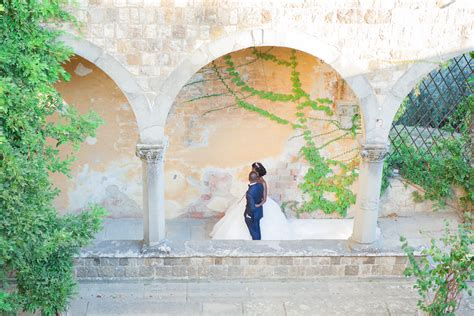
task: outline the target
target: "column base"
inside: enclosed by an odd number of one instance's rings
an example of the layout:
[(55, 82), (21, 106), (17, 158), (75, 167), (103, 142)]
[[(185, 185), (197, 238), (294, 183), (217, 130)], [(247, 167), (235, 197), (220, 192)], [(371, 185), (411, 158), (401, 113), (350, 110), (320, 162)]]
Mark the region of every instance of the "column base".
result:
[(354, 252), (375, 253), (379, 253), (382, 248), (382, 240), (378, 239), (371, 243), (361, 243), (355, 240), (352, 237), (347, 240), (347, 245), (350, 250)]
[(140, 252), (143, 254), (169, 254), (171, 251), (171, 247), (168, 245), (170, 244), (168, 240), (165, 239), (161, 241), (156, 243), (152, 243), (148, 245), (144, 243), (143, 244)]

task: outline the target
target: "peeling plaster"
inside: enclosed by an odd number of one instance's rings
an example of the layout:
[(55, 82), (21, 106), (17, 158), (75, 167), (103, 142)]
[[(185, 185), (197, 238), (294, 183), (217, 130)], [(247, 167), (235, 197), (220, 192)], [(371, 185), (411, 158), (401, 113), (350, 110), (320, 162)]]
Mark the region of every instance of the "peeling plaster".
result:
[(75, 67), (74, 73), (78, 75), (79, 76), (83, 77), (88, 75), (88, 74), (92, 73), (93, 70), (84, 66), (82, 63), (78, 63), (76, 69)]
[[(71, 81), (58, 83), (56, 87), (68, 104), (75, 106), (81, 114), (93, 109), (104, 119), (105, 124), (99, 127), (95, 137), (88, 137), (78, 152), (74, 154), (77, 158), (71, 169), (71, 179), (57, 174), (53, 175), (54, 184), (62, 191), (55, 203), (62, 212), (74, 212), (85, 208), (91, 203), (98, 203), (106, 207), (111, 217), (140, 217), (142, 212), (141, 161), (133, 154), (138, 136), (138, 131), (135, 118), (128, 102), (124, 95), (113, 81), (101, 70), (85, 59), (75, 56), (65, 65), (65, 69), (71, 74)], [(60, 154), (66, 155), (71, 152), (70, 148), (64, 148)]]
[[(291, 127), (275, 123), (257, 114), (235, 107), (202, 115), (207, 111), (234, 103), (233, 98), (221, 97), (200, 99), (192, 102), (186, 102), (194, 98), (220, 91), (220, 83), (210, 80), (213, 71), (204, 70), (190, 78), (189, 83), (195, 83), (201, 80), (209, 80), (204, 83), (191, 84), (184, 87), (178, 95), (170, 113), (165, 132), (169, 137), (169, 146), (165, 158), (167, 217), (173, 216), (212, 216), (224, 212), (230, 204), (241, 198), (246, 189), (247, 177), (252, 162), (259, 161), (265, 165), (268, 171), (266, 178), (270, 188), (269, 195), (279, 202), (302, 199), (298, 186), (308, 167), (304, 162), (298, 159), (298, 152), (302, 145), (302, 138), (292, 138), (297, 135)], [(321, 60), (303, 52), (297, 52), (299, 69), (308, 69), (312, 71), (302, 72), (301, 78), (303, 86), (315, 97), (326, 97), (346, 104), (357, 105), (356, 97), (350, 88), (332, 68)], [(239, 68), (247, 81), (258, 88), (280, 92), (291, 92), (290, 70), (272, 63), (259, 61)], [(294, 105), (289, 103), (274, 103), (258, 100), (258, 105), (283, 117), (294, 117)], [(328, 157), (358, 145), (355, 139), (335, 143), (322, 152)], [(236, 64), (245, 64), (254, 59), (250, 48), (232, 54)], [(273, 46), (271, 53), (288, 60), (291, 49)], [(326, 122), (321, 122), (314, 125), (317, 130), (323, 132), (334, 128)], [(223, 59), (216, 59), (216, 65), (224, 65)], [(263, 51), (271, 48), (262, 46)], [(317, 140), (322, 144), (325, 140)], [(321, 217), (317, 214), (311, 216)]]

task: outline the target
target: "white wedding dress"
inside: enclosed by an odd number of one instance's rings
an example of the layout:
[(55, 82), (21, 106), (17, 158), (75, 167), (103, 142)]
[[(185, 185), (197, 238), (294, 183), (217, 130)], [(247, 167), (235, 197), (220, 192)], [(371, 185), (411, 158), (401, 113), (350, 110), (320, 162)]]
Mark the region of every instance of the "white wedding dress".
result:
[[(210, 235), (212, 239), (252, 240), (252, 239), (244, 219), (244, 213), (246, 205), (246, 199), (244, 197), (232, 205), (226, 212), (224, 217), (216, 223)], [(268, 196), (267, 200), (263, 206), (263, 217), (260, 222), (261, 234), (262, 240), (290, 240), (292, 235), (289, 224), (279, 205)]]

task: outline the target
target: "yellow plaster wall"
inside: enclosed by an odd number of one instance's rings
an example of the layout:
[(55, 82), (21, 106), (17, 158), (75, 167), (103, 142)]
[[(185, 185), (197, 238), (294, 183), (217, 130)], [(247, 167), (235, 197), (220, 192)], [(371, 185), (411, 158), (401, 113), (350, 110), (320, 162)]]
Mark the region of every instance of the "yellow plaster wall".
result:
[[(297, 159), (298, 151), (302, 144), (291, 127), (274, 122), (258, 114), (235, 106), (235, 102), (232, 96), (222, 96), (189, 101), (195, 98), (209, 94), (226, 92), (222, 85), (216, 78), (212, 70), (212, 65), (208, 65), (189, 80), (187, 85), (178, 95), (167, 122), (165, 131), (169, 138), (169, 147), (167, 151), (165, 164), (167, 211), (169, 217), (180, 216), (203, 217), (222, 212), (233, 202), (241, 197), (246, 188), (246, 178), (252, 162), (261, 160), (268, 169), (267, 180), (270, 186), (270, 195), (280, 202), (302, 199), (297, 185), (301, 182), (307, 167), (302, 159)], [(333, 69), (319, 59), (302, 52), (297, 52), (298, 66), (303, 87), (313, 97), (329, 98), (335, 101), (349, 101), (357, 104), (354, 94)], [(290, 69), (268, 61), (255, 60), (251, 48), (232, 53), (235, 65), (245, 65), (237, 68), (254, 88), (284, 93), (291, 93)], [(246, 100), (284, 118), (294, 119), (295, 105), (290, 103), (263, 101), (252, 97)], [(330, 156), (354, 147), (356, 142), (352, 139), (345, 139), (332, 144), (324, 153)], [(285, 48), (271, 47), (258, 48), (263, 51), (268, 51), (280, 58), (288, 60), (292, 50)], [(326, 122), (313, 124), (314, 131), (322, 133), (333, 128)], [(226, 67), (222, 57), (214, 62), (219, 67)], [(322, 138), (321, 143), (325, 141), (330, 138)]]
[[(166, 125), (166, 133), (169, 138), (169, 147), (165, 155), (166, 207), (167, 218), (216, 216), (224, 212), (229, 205), (240, 198), (246, 189), (246, 178), (252, 162), (257, 161), (264, 163), (268, 171), (269, 194), (277, 201), (282, 202), (302, 199), (297, 186), (306, 172), (307, 164), (297, 157), (302, 140), (291, 127), (276, 123), (258, 114), (236, 107), (234, 99), (229, 96), (206, 98), (191, 102), (189, 100), (211, 93), (223, 92), (221, 83), (216, 79), (209, 64), (192, 77), (176, 99)], [(84, 208), (90, 201), (105, 205), (112, 217), (141, 217), (141, 163), (134, 153), (138, 133), (133, 112), (123, 94), (114, 82), (102, 71), (86, 60), (76, 56), (64, 66), (72, 76), (71, 81), (59, 83), (57, 87), (67, 103), (76, 106), (83, 114), (91, 108), (105, 120), (105, 124), (98, 129), (96, 138), (88, 139), (77, 154), (78, 159), (73, 165), (71, 179), (56, 174), (53, 181), (63, 191), (56, 202), (60, 210), (71, 212)], [(298, 64), (303, 88), (314, 97), (324, 97), (339, 101), (358, 103), (350, 89), (332, 68), (317, 58), (297, 51)], [(291, 92), (290, 69), (265, 61), (256, 61), (250, 48), (231, 54), (245, 79), (255, 88), (285, 93)], [(295, 105), (290, 103), (264, 101), (248, 97), (249, 102), (285, 118), (294, 119)], [(332, 145), (323, 153), (329, 157), (356, 146), (354, 139), (344, 139)], [(280, 58), (289, 60), (291, 49), (265, 46), (261, 50), (270, 52)], [(313, 129), (322, 133), (334, 128), (325, 122), (313, 123)], [(223, 58), (214, 61), (218, 67), (225, 67)], [(330, 138), (321, 138), (321, 143)], [(196, 84), (192, 82), (206, 80)]]
[(62, 211), (72, 212), (86, 207), (90, 201), (104, 205), (112, 217), (134, 217), (141, 216), (141, 161), (133, 154), (138, 137), (138, 132), (133, 112), (124, 95), (117, 86), (104, 72), (88, 61), (75, 55), (64, 67), (72, 76), (71, 81), (58, 83), (56, 87), (67, 103), (76, 107), (82, 113), (92, 110), (96, 111), (104, 120), (105, 124), (99, 127), (95, 138), (89, 138), (81, 147), (80, 151), (76, 153), (77, 159), (72, 168), (71, 179), (61, 175), (53, 175), (54, 182), (62, 191), (56, 202), (57, 207)]

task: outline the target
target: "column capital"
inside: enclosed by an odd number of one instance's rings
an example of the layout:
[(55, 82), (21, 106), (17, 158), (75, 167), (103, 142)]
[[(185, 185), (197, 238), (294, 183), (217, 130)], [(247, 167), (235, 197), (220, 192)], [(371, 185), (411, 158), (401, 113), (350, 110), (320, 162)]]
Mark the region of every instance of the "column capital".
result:
[(136, 146), (136, 154), (142, 161), (146, 161), (148, 163), (157, 163), (162, 161), (163, 160), (163, 156), (167, 146), (165, 142), (161, 144), (142, 144), (138, 143)]
[(360, 144), (360, 155), (364, 161), (369, 162), (380, 162), (384, 160), (385, 158), (389, 153), (390, 146), (386, 143), (362, 143), (364, 144)]

